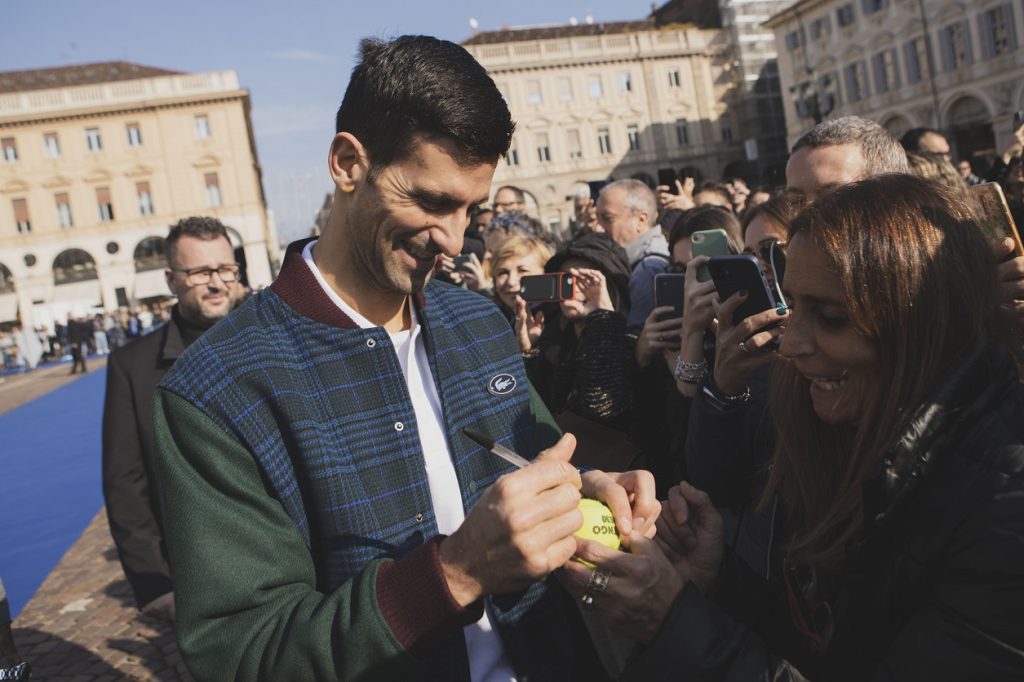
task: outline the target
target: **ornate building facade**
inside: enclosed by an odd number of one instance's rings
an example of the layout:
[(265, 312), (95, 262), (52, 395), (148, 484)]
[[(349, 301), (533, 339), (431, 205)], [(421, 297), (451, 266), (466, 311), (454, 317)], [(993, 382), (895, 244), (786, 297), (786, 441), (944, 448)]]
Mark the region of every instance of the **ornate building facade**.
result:
[(1024, 110), (1024, 50), (1019, 39), (1024, 35), (1024, 5), (1006, 0), (801, 0), (765, 23), (775, 33), (785, 104), (788, 141), (790, 145), (819, 119), (854, 114), (876, 120), (897, 137), (910, 128), (924, 126), (940, 129), (949, 137), (954, 158), (970, 160), (981, 168), (1008, 143), (1012, 135), (1016, 112)]
[(163, 240), (171, 224), (188, 215), (211, 215), (227, 225), (249, 286), (257, 288), (270, 283), (279, 258), (276, 232), (267, 210), (251, 124), (249, 95), (233, 72), (181, 73), (121, 62), (112, 62), (59, 68), (0, 73), (0, 323), (20, 320), (25, 326), (49, 325), (71, 313), (108, 310), (170, 294), (164, 281)]
[(517, 127), (509, 155), (496, 171), (494, 187), (510, 183), (526, 190), (532, 210), (555, 231), (567, 226), (573, 211), (567, 197), (586, 181), (635, 177), (653, 185), (661, 168), (698, 173), (705, 178), (718, 178), (745, 168), (743, 134), (730, 106), (736, 91), (732, 48), (728, 34), (719, 28), (700, 28), (693, 23), (663, 22), (653, 16), (639, 21), (572, 25), (479, 32), (462, 44), (486, 68), (507, 100)]

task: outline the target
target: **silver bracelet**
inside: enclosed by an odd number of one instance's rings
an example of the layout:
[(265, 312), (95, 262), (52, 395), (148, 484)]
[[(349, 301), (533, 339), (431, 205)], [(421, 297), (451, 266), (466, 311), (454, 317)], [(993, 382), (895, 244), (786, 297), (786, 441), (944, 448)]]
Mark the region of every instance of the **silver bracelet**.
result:
[(684, 361), (680, 354), (677, 358), (674, 374), (675, 379), (683, 383), (694, 385), (699, 384), (707, 374), (707, 363), (706, 359), (695, 363)]

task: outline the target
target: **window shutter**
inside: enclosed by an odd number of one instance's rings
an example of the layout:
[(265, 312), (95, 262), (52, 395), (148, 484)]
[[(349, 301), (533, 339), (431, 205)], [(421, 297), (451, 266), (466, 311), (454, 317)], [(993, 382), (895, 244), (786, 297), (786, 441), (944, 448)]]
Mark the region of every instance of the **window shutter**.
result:
[(884, 58), (884, 54), (880, 53), (873, 56), (872, 63), (873, 76), (875, 87), (875, 92), (885, 92), (890, 88), (886, 78)]
[(965, 20), (962, 24), (962, 28), (964, 39), (964, 44), (965, 56), (964, 65), (969, 65), (973, 63), (973, 51), (971, 33), (969, 21)]
[(953, 46), (951, 36), (951, 27), (947, 27), (941, 31), (939, 35), (940, 39), (940, 50), (942, 55), (943, 71), (948, 72), (953, 70), (955, 65), (955, 58), (953, 52)]
[(1009, 46), (1010, 50), (1016, 50), (1018, 45), (1017, 39), (1015, 15), (1012, 4), (1005, 4), (1002, 9), (1005, 14), (1005, 19), (1007, 23), (1008, 29)]
[(994, 32), (993, 18), (991, 12), (986, 11), (978, 14), (978, 30), (981, 37), (981, 44), (982, 58), (985, 60), (992, 59), (995, 55)]
[(29, 217), (27, 205), (27, 201), (24, 199), (13, 199), (12, 202), (16, 223), (29, 222)]

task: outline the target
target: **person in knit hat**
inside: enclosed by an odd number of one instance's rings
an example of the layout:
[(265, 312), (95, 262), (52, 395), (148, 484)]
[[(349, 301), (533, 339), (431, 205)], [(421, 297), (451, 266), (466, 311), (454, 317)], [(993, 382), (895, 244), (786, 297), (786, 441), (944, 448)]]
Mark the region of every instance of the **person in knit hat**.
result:
[[(554, 415), (568, 412), (622, 431), (627, 430), (634, 396), (631, 389), (633, 342), (627, 334), (626, 321), (629, 305), (629, 263), (624, 249), (605, 233), (590, 233), (577, 238), (552, 257), (545, 267), (545, 272), (568, 272), (574, 276), (576, 293), (573, 299), (548, 306), (542, 332), (534, 345), (523, 348), (529, 379)], [(519, 301), (517, 325), (526, 323), (528, 315), (525, 302)]]

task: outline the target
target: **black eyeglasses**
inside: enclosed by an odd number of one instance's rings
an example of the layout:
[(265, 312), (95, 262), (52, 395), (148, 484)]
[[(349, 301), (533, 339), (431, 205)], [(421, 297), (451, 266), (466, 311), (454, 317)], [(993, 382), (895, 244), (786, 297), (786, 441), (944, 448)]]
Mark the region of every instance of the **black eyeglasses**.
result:
[(214, 273), (216, 273), (221, 281), (226, 284), (238, 281), (240, 268), (239, 263), (220, 265), (216, 268), (197, 268), (189, 270), (177, 268), (171, 268), (172, 271), (184, 273), (186, 284), (191, 287), (205, 285), (210, 282)]

